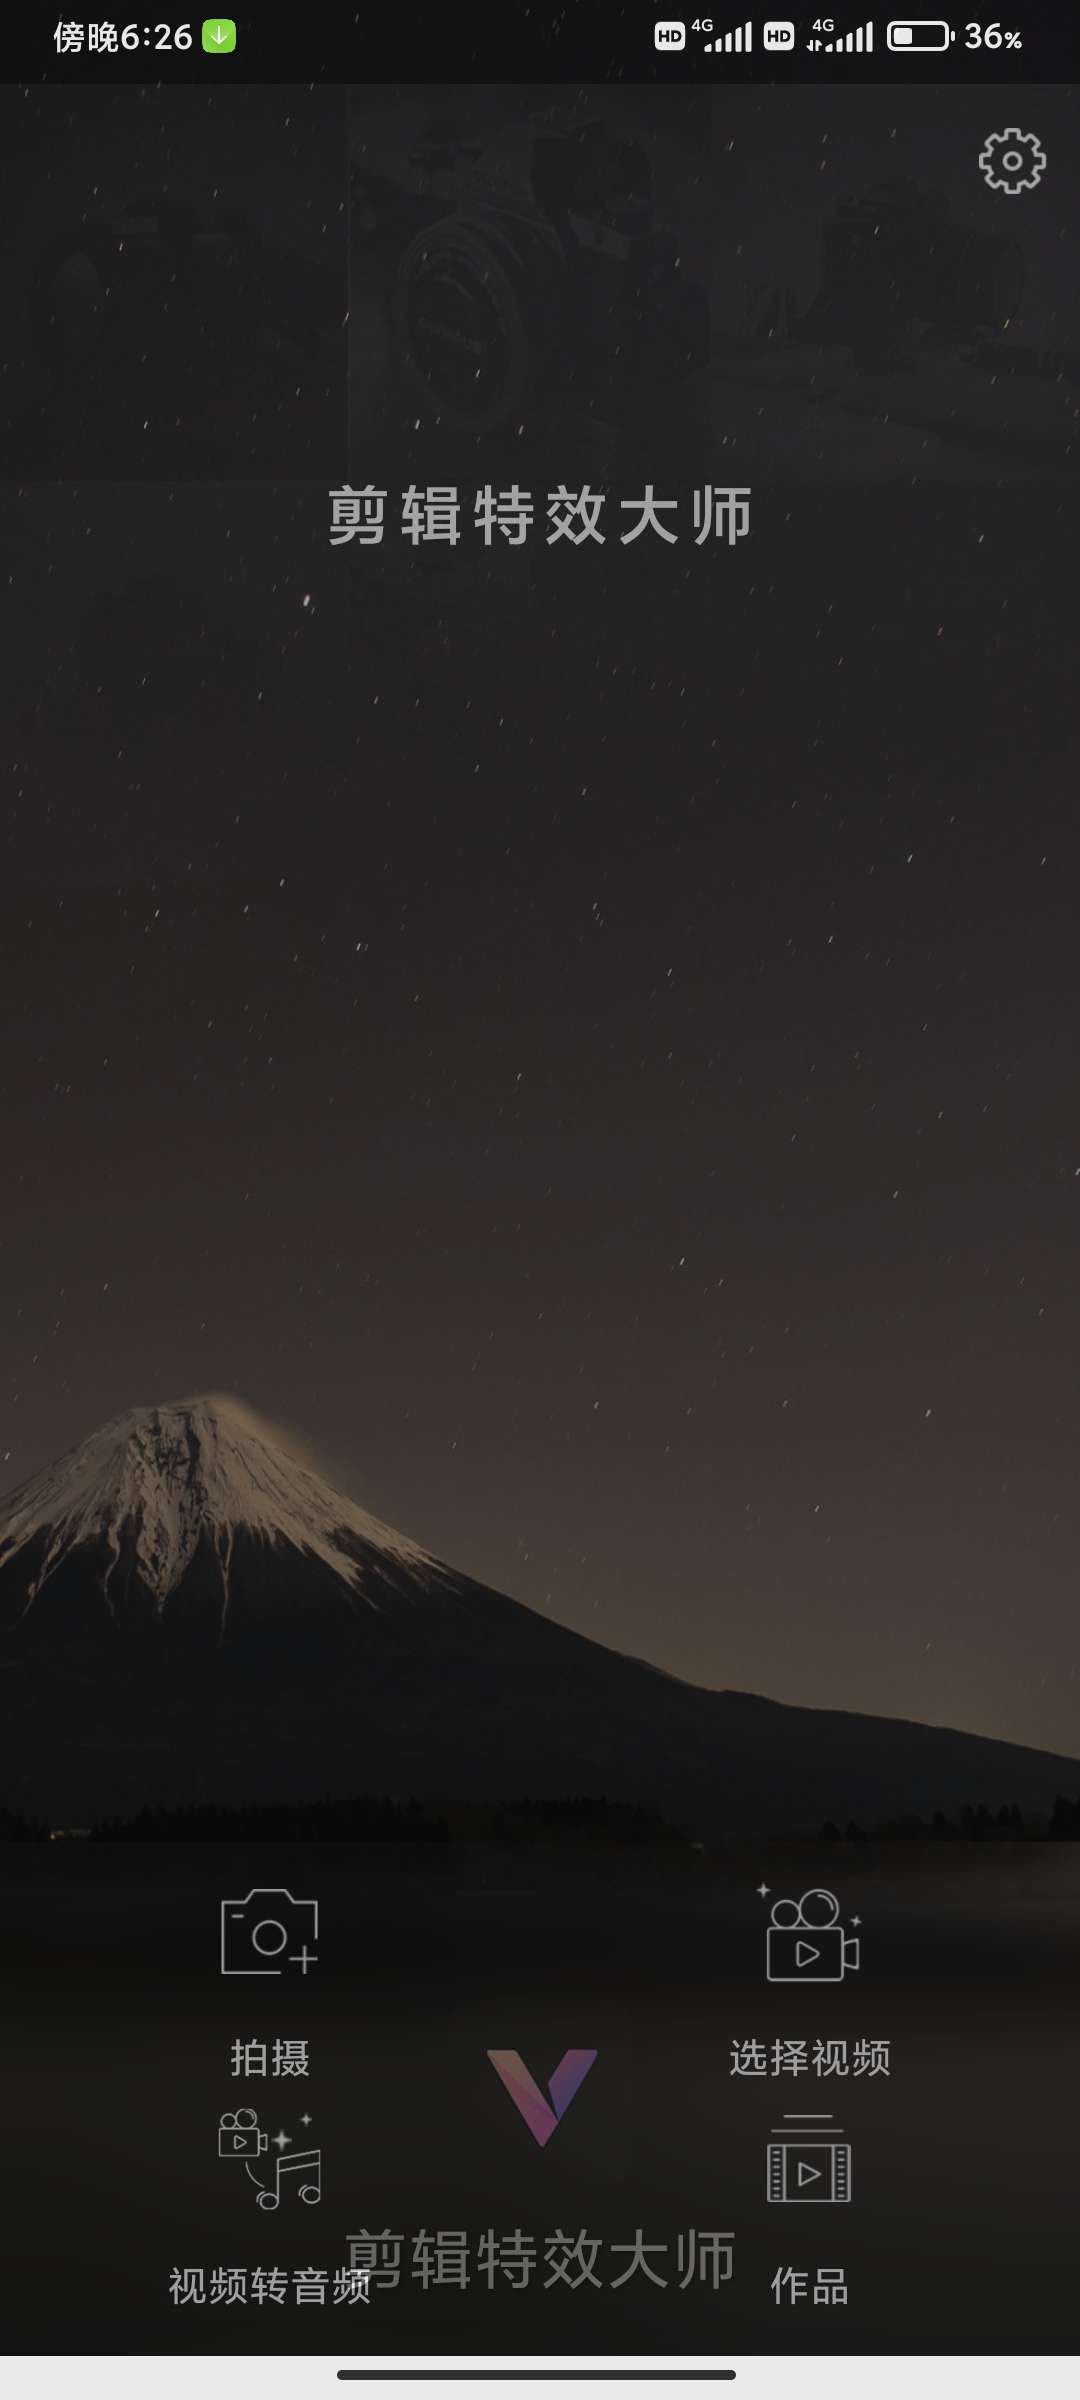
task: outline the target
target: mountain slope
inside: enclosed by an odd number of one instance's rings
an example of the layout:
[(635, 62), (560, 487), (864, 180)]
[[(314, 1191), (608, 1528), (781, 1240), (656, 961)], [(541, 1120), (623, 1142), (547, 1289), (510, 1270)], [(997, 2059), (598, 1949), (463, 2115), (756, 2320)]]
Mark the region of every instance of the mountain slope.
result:
[(867, 1819), (981, 1801), (1045, 1810), (1059, 1789), (1080, 1789), (1080, 1766), (1051, 1755), (891, 1719), (792, 1708), (740, 1693), (704, 1691), (603, 1647), (459, 1575), (349, 1501), (238, 1403), (202, 1398), (124, 1416), (0, 1503), (0, 1804), (72, 1823), (153, 1803), (287, 1801), (379, 1791), (446, 1802), (590, 1794), (641, 1803), (710, 1833), (814, 1832), (825, 1817)]
[(160, 1619), (175, 1600), (198, 1556), (210, 1544), (220, 1562), (223, 1626), (228, 1616), (231, 1550), (239, 1534), (320, 1562), (360, 1600), (367, 1598), (362, 1561), (372, 1555), (413, 1573), (438, 1571), (422, 1550), (339, 1495), (298, 1456), (283, 1448), (257, 1418), (235, 1401), (202, 1398), (124, 1415), (10, 1496), (0, 1517), (0, 1623), (15, 1600), (18, 1616), (29, 1617), (58, 1571), (79, 1554), (102, 1563), (94, 1580), (115, 1616), (117, 1595), (135, 1591)]

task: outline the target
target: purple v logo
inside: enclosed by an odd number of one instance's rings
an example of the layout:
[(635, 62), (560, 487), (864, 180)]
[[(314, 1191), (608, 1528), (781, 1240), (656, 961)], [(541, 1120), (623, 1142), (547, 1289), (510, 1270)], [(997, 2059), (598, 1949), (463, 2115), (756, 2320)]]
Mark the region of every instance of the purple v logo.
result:
[(525, 2066), (519, 2053), (513, 2050), (489, 2050), (487, 2055), (537, 2143), (545, 2147), (572, 2102), (598, 2054), (595, 2049), (569, 2049), (564, 2054), (549, 2081), (550, 2105)]

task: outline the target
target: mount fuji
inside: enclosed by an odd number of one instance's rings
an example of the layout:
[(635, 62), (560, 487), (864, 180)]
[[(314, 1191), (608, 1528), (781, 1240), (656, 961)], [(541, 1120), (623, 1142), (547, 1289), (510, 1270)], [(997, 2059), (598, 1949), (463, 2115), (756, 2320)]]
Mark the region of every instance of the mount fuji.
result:
[(388, 1589), (439, 1581), (442, 1571), (422, 1550), (341, 1496), (239, 1402), (208, 1397), (128, 1413), (0, 1503), (0, 1624), (14, 1620), (39, 1632), (46, 1627), (146, 1635), (152, 1628), (171, 1642), (212, 1635), (219, 1645), (234, 1642), (254, 1620), (273, 1614), (276, 1592), (285, 1588), (300, 1628), (315, 1614), (342, 1622), (380, 1604)]
[(594, 1642), (461, 1575), (335, 1490), (292, 1445), (236, 1401), (205, 1397), (129, 1412), (0, 1501), (0, 1806), (63, 1824), (131, 1814), (146, 1805), (289, 1803), (381, 1793), (447, 1805), (585, 1796), (645, 1806), (707, 1835), (815, 1833), (826, 1818), (866, 1822), (983, 1802), (1045, 1814), (1059, 1791), (1080, 1787), (1076, 1762), (957, 1731), (893, 1719), (794, 1707), (739, 1692), (704, 1690)]

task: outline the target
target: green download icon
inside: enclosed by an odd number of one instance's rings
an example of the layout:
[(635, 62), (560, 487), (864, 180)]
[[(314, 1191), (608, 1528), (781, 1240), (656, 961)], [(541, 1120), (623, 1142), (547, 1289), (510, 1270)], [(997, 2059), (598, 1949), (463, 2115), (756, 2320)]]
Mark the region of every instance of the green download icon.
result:
[(205, 52), (222, 53), (234, 51), (236, 46), (236, 25), (234, 20), (218, 18), (202, 21), (202, 47)]

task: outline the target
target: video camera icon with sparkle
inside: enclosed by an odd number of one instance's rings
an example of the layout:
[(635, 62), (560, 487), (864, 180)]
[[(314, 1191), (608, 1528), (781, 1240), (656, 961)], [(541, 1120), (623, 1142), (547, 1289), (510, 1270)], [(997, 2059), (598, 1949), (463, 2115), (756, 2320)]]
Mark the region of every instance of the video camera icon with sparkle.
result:
[(860, 1942), (857, 1935), (849, 1934), (839, 1925), (839, 1903), (835, 1895), (823, 1889), (811, 1889), (799, 1900), (779, 1898), (772, 1906), (766, 1937), (766, 1978), (773, 1983), (841, 1983), (846, 1973), (857, 1971), (860, 1965)]

